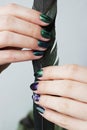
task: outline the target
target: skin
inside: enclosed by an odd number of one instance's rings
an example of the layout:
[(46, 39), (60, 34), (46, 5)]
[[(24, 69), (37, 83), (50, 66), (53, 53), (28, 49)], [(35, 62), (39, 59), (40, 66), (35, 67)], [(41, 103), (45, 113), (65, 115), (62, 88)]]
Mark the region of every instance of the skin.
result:
[(35, 93), (40, 94), (40, 98), (39, 102), (34, 102), (39, 105), (45, 109), (45, 112), (42, 114), (41, 115), (48, 120), (60, 126), (69, 130), (87, 130), (87, 67), (83, 67), (78, 65), (62, 65), (64, 66), (59, 66), (49, 67), (43, 68), (43, 75), (40, 79), (38, 86), (38, 88), (35, 92)]
[[(11, 4), (3, 6), (0, 7), (0, 65), (6, 64), (7, 63), (18, 62), (22, 61), (33, 60), (41, 58), (41, 56), (34, 56), (32, 52), (32, 50), (46, 50), (38, 46), (37, 42), (39, 41), (37, 40), (48, 41), (48, 39), (43, 38), (40, 33), (41, 31), (41, 26), (47, 26), (48, 24), (41, 21), (40, 18), (40, 12), (36, 11), (32, 9), (27, 8), (13, 3), (11, 3)], [(25, 50), (23, 49), (26, 48)]]

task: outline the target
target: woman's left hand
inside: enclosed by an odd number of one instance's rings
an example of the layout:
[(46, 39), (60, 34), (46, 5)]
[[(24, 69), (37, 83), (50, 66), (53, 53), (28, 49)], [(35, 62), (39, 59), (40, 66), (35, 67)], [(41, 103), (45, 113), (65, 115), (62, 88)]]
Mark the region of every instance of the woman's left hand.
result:
[(76, 65), (63, 65), (65, 66), (60, 66), (48, 67), (44, 68), (36, 73), (36, 74), (39, 78), (41, 80), (37, 83), (32, 84), (31, 87), (31, 88), (37, 94), (33, 95), (33, 98), (36, 104), (37, 104), (42, 107), (37, 107), (37, 109), (42, 116), (48, 120), (60, 126), (69, 130), (87, 130), (87, 67), (84, 67)]

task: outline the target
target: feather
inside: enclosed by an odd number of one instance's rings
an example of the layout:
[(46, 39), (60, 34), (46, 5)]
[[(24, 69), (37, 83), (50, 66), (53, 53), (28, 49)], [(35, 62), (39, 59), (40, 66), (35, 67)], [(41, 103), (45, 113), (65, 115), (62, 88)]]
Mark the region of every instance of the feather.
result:
[(47, 12), (49, 7), (51, 7), (55, 0), (34, 0), (33, 8), (34, 8), (39, 11), (43, 13)]
[[(37, 60), (33, 61), (34, 72), (36, 73), (40, 68), (51, 65), (55, 65), (54, 64), (56, 60), (56, 64), (57, 66), (58, 62), (56, 59), (57, 52), (57, 48), (56, 44), (53, 50), (55, 50), (51, 52), (53, 53), (50, 53), (53, 47), (53, 46), (55, 39), (55, 19), (57, 11), (57, 0), (34, 0), (33, 9), (37, 10), (47, 15), (53, 19), (53, 21), (49, 26), (45, 28), (48, 31), (52, 31), (52, 37), (53, 35), (52, 39), (49, 44), (50, 44), (50, 45), (46, 52), (45, 53), (44, 57), (39, 60)], [(40, 116), (42, 115), (39, 115), (36, 109), (36, 104), (34, 104), (34, 118), (35, 130), (54, 130), (54, 124), (50, 122), (45, 119), (42, 119), (44, 118)]]

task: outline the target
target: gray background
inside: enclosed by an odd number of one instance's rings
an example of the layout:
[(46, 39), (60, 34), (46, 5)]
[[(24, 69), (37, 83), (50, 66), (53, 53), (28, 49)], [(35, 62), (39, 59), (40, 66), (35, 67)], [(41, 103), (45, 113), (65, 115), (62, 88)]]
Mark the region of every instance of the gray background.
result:
[[(87, 64), (86, 52), (87, 48), (87, 43), (86, 45), (87, 39), (87, 0), (59, 0), (58, 3), (58, 14), (56, 22), (57, 33), (58, 47), (58, 54), (60, 58), (60, 65), (67, 64), (77, 64), (86, 66)], [(0, 75), (0, 130), (16, 130), (17, 126), (19, 120), (27, 114), (30, 109), (32, 109), (32, 101), (31, 97), (32, 93), (30, 89), (29, 90), (29, 86), (33, 81), (33, 71), (31, 62), (29, 61), (30, 62), (21, 63), (17, 63), (13, 64)], [(2, 0), (4, 1), (0, 1), (0, 4), (1, 6), (7, 3), (11, 3), (13, 2), (29, 7), (31, 7), (32, 3), (32, 1), (28, 0)]]

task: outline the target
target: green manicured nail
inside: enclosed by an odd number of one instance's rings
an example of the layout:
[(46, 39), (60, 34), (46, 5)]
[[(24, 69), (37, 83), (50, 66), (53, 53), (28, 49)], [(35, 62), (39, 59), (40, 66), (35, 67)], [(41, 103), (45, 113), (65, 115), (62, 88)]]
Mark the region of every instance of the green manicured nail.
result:
[(33, 51), (33, 54), (36, 56), (40, 56), (44, 55), (44, 51)]
[(41, 33), (42, 37), (49, 39), (51, 39), (52, 35), (53, 34), (49, 32), (43, 29), (42, 28)]
[(38, 46), (44, 48), (48, 48), (49, 44), (49, 42), (38, 41)]
[(37, 111), (42, 114), (44, 114), (45, 110), (44, 108), (40, 107), (36, 107)]
[(34, 76), (38, 78), (43, 76), (43, 70), (41, 69), (37, 71), (34, 75)]
[(46, 23), (50, 23), (54, 20), (48, 16), (44, 14), (41, 14), (40, 16), (40, 20)]

